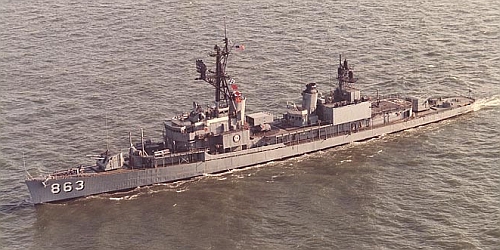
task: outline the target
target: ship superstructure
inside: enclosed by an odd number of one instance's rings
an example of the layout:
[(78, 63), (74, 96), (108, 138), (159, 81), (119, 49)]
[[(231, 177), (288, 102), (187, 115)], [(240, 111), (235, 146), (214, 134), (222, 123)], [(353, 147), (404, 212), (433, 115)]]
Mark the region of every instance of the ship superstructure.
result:
[(210, 70), (202, 60), (196, 60), (196, 66), (199, 76), (196, 80), (208, 82), (215, 89), (213, 105), (205, 107), (194, 101), (191, 110), (164, 122), (163, 139), (159, 142), (145, 140), (141, 132), (141, 142), (134, 143), (130, 137), (130, 149), (126, 158), (121, 154), (112, 155), (106, 152), (98, 156), (96, 166), (83, 166), (62, 171), (46, 176), (26, 180), (32, 199), (35, 204), (122, 190), (158, 183), (167, 182), (254, 165), (312, 152), (367, 139), (439, 121), (472, 111), (475, 99), (462, 96), (430, 98), (426, 99), (390, 97), (385, 98), (364, 96), (355, 86), (358, 80), (348, 62), (340, 57), (337, 73), (337, 86), (329, 92), (321, 93), (316, 83), (307, 83), (302, 93), (302, 102), (300, 106), (292, 104), (281, 118), (265, 112), (246, 114), (245, 110), (246, 98), (233, 79), (226, 74), (227, 60), (232, 48), (226, 36), (223, 47), (215, 46), (211, 56), (215, 58), (215, 70)]

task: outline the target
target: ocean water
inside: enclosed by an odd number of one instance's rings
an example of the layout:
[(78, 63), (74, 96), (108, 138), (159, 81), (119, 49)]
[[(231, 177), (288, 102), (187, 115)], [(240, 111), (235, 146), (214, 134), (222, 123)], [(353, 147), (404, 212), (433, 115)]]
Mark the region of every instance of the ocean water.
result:
[[(83, 1), (22, 1), (0, 0), (0, 249), (500, 249), (500, 53), (500, 2), (492, 0), (399, 1), (395, 0), (310, 1), (306, 0), (208, 1), (111, 0)], [(356, 85), (367, 94), (404, 94), (421, 97), (451, 94), (472, 95), (478, 100), (476, 111), (461, 117), (368, 141), (218, 175), (210, 175), (186, 181), (139, 188), (129, 192), (101, 195), (55, 204), (32, 206), (24, 181), (26, 174), (38, 175), (93, 161), (87, 155), (99, 153), (108, 145), (113, 152), (127, 149), (129, 131), (137, 141), (143, 127), (146, 137), (161, 138), (162, 121), (189, 109), (193, 100), (206, 105), (212, 101), (213, 88), (196, 80), (195, 59), (203, 59), (211, 65), (209, 54), (215, 44), (222, 44), (225, 21), (231, 42), (245, 45), (246, 50), (230, 55), (228, 71), (247, 98), (248, 112), (267, 111), (277, 114), (284, 112), (287, 101), (298, 101), (305, 83), (316, 82), (323, 93), (332, 90), (339, 54), (348, 59), (360, 79)]]

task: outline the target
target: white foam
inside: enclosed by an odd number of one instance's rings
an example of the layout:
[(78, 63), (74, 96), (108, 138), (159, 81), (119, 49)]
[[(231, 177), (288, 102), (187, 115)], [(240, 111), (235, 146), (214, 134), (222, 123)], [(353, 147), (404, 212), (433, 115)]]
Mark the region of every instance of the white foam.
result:
[(487, 98), (476, 100), (476, 102), (474, 104), (474, 111), (477, 111), (483, 108), (488, 107), (495, 107), (500, 106), (500, 95), (496, 95), (489, 98)]
[(110, 197), (109, 200), (117, 201), (124, 200), (132, 200), (138, 197), (138, 194), (133, 194), (135, 195), (127, 195), (120, 197)]

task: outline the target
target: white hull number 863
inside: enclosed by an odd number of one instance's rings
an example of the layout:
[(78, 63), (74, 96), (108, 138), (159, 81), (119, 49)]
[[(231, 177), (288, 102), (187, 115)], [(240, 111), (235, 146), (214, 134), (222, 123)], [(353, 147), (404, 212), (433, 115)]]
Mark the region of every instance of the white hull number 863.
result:
[(79, 191), (84, 189), (84, 182), (83, 180), (79, 180), (74, 183), (74, 186), (72, 182), (64, 182), (62, 185), (58, 183), (53, 183), (51, 186), (51, 192), (54, 194), (58, 194), (62, 191), (67, 192), (71, 192), (74, 190)]

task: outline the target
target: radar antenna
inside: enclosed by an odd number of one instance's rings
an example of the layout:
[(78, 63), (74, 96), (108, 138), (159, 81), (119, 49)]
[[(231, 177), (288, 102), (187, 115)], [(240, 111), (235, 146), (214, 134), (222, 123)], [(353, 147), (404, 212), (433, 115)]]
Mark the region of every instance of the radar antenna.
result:
[(343, 63), (342, 61), (342, 57), (343, 56), (339, 55), (339, 61), (338, 74), (337, 78), (339, 82), (339, 90), (342, 91), (347, 84), (350, 83), (355, 83), (357, 80), (357, 78), (354, 78), (354, 74), (352, 70), (349, 66), (347, 59), (344, 59)]

